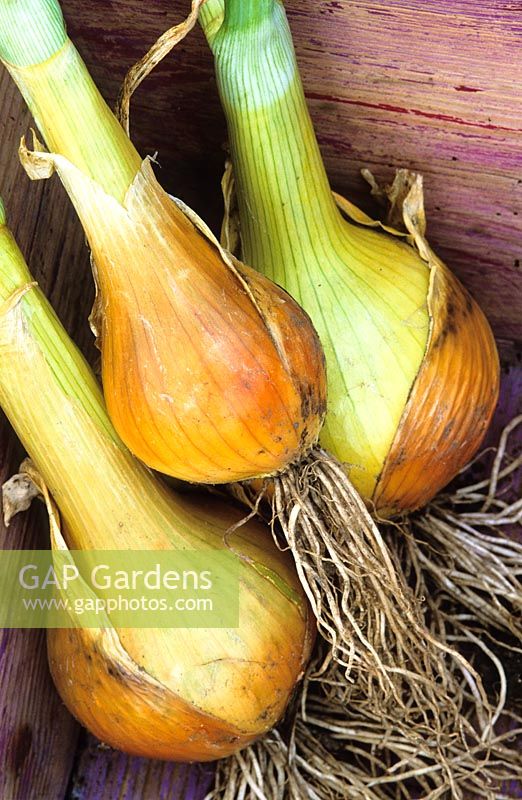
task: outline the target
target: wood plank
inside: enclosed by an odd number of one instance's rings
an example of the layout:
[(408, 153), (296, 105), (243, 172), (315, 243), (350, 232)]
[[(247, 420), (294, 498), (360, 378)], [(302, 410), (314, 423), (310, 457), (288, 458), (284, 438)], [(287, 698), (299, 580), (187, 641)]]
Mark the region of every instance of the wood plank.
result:
[(76, 767), (68, 800), (158, 800), (202, 800), (209, 789), (212, 781), (212, 767), (200, 765), (193, 766), (128, 757), (124, 754), (108, 748), (100, 748), (99, 743), (93, 737), (89, 736)]
[[(62, 800), (68, 782), (74, 756), (77, 730), (77, 726), (63, 706), (53, 686), (48, 669), (45, 642), (45, 631), (21, 630), (1, 630), (0, 635), (0, 797), (4, 800)], [(47, 547), (47, 523), (41, 509), (36, 508), (12, 522), (7, 532), (2, 526), (0, 533), (0, 547), (4, 548)], [(0, 429), (0, 451), (2, 455), (0, 480), (5, 480), (19, 464), (20, 452), (6, 422), (3, 418)]]

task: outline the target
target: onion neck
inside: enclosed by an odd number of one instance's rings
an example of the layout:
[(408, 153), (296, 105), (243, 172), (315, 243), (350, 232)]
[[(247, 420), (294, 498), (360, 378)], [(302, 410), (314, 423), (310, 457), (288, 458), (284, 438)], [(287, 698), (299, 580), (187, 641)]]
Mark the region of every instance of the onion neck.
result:
[(276, 0), (228, 0), (225, 4), (225, 13), (224, 22), (228, 29), (234, 28), (238, 30), (246, 29), (263, 21), (272, 15), (276, 4)]
[[(6, 224), (6, 218), (3, 203), (0, 199), (0, 304), (4, 304), (16, 290), (32, 281), (29, 271), (15, 241)], [(1, 309), (0, 311), (0, 324), (1, 322)]]
[(139, 155), (101, 96), (77, 50), (67, 36), (59, 5), (55, 0), (13, 0), (0, 4), (0, 56), (21, 91), (50, 150), (64, 156), (121, 202), (141, 163)]
[[(31, 275), (20, 250), (6, 223), (3, 208), (0, 217), (0, 349), (2, 353), (0, 360), (0, 395), (11, 397), (9, 402), (2, 401), (2, 406), (8, 415), (15, 418), (14, 425), (23, 424), (20, 408), (25, 394), (30, 400), (32, 391), (27, 388), (33, 381), (29, 357), (36, 346), (40, 348), (41, 355), (56, 382), (56, 386), (50, 383), (32, 395), (31, 409), (34, 415), (44, 416), (47, 400), (54, 399), (65, 407), (67, 399), (74, 402), (79, 409), (101, 425), (112, 445), (119, 443), (117, 437), (107, 417), (100, 389), (88, 365), (61, 325), (52, 308)], [(40, 424), (37, 436), (21, 439), (31, 454), (41, 448), (46, 453), (50, 445), (45, 424)], [(23, 336), (15, 334), (16, 327), (11, 318), (18, 305), (21, 309), (25, 318)], [(63, 430), (62, 436), (56, 436), (56, 448), (60, 450), (60, 437), (64, 455), (66, 451), (65, 443), (70, 440), (71, 431), (67, 432), (63, 423), (57, 423)], [(27, 370), (28, 376), (25, 381), (17, 382), (10, 374), (10, 369), (15, 372), (15, 361), (17, 370)], [(1, 350), (12, 336), (12, 347), (6, 351)], [(33, 360), (33, 368), (38, 369), (37, 363)]]
[(227, 119), (240, 208), (243, 259), (289, 289), (284, 279), (286, 266), (293, 263), (297, 271), (308, 251), (333, 245), (341, 235), (346, 235), (345, 226), (334, 202), (308, 110), (298, 70), (290, 32), (282, 4), (273, 0), (261, 3), (230, 0), (226, 5), (225, 19), (212, 44), (220, 93)]
[(214, 40), (223, 22), (224, 15), (225, 11), (224, 6), (224, 0), (206, 0), (200, 8), (198, 14), (198, 19), (207, 39), (209, 45), (212, 50)]

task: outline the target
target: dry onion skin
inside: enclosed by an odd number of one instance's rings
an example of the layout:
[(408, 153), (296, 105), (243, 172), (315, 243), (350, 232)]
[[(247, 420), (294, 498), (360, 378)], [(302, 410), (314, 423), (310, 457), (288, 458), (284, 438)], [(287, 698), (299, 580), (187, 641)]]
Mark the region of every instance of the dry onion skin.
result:
[(102, 741), (131, 754), (171, 760), (212, 760), (234, 752), (263, 734), (279, 719), (307, 663), (313, 640), (313, 618), (289, 556), (278, 551), (267, 528), (253, 519), (227, 537), (227, 531), (243, 517), (241, 511), (210, 495), (176, 496), (129, 453), (110, 423), (99, 387), (84, 359), (69, 338), (30, 274), (0, 211), (0, 403), (33, 461), (23, 471), (44, 496), (50, 513), (52, 549), (88, 550), (232, 550), (239, 567), (239, 628), (114, 628), (108, 615), (101, 620), (107, 627), (48, 630), (49, 663), (55, 684), (70, 712)]
[[(200, 20), (213, 51), (219, 90), (227, 121), (239, 221), (227, 226), (224, 239), (232, 245), (239, 238), (242, 258), (289, 291), (309, 313), (323, 343), (328, 367), (328, 412), (321, 436), (321, 444), (346, 465), (354, 486), (381, 518), (423, 507), (470, 460), (482, 440), (497, 401), (499, 382), (498, 354), (488, 322), (475, 301), (426, 243), (420, 179), (403, 172), (392, 192), (403, 197), (408, 236), (375, 222), (343, 198), (332, 195), (306, 104), (283, 4), (278, 0), (226, 0), (207, 0), (200, 10)], [(228, 190), (228, 209), (233, 203)]]

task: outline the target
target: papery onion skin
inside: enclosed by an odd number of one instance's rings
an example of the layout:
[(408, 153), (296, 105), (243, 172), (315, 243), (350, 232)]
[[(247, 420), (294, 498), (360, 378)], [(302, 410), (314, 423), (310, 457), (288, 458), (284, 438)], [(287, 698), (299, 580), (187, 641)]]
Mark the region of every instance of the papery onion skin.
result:
[[(315, 636), (314, 618), (298, 598), (300, 592), (295, 595), (296, 605), (289, 602), (286, 614), (286, 642), (270, 638), (271, 614), (266, 612), (268, 596), (259, 598), (257, 633), (252, 628), (252, 641), (258, 640), (260, 647), (243, 660), (221, 658), (213, 687), (208, 677), (213, 664), (201, 665), (201, 708), (169, 687), (166, 677), (154, 678), (151, 667), (160, 654), (139, 657), (140, 649), (157, 651), (161, 644), (161, 631), (151, 630), (147, 641), (139, 634), (126, 642), (125, 630), (119, 632), (119, 642), (110, 636), (110, 631), (85, 628), (51, 629), (47, 635), (49, 663), (53, 680), (62, 699), (72, 714), (92, 733), (105, 743), (132, 755), (168, 760), (209, 761), (225, 757), (246, 746), (268, 730), (278, 721), (287, 703), (294, 682), (299, 678), (311, 651)], [(211, 524), (231, 525), (239, 521), (240, 515), (220, 502), (210, 502), (202, 496), (182, 499), (188, 513), (193, 509), (200, 519), (207, 517)], [(271, 542), (261, 525), (249, 523), (238, 541), (233, 537), (234, 546), (249, 554), (249, 544), (256, 542), (255, 551), (250, 547), (250, 557), (259, 556), (258, 545), (270, 552)], [(298, 588), (290, 566), (284, 558), (279, 565), (279, 579), (288, 580), (287, 586), (292, 592)], [(268, 558), (264, 564), (276, 569), (276, 560)], [(242, 606), (248, 605), (250, 599), (242, 592)], [(202, 631), (202, 635), (215, 636), (215, 631)], [(215, 708), (215, 714), (205, 710), (205, 705)], [(210, 702), (209, 691), (220, 703)], [(177, 669), (173, 650), (172, 669)], [(235, 635), (242, 636), (243, 625)], [(258, 636), (264, 628), (267, 636)], [(133, 659), (128, 650), (138, 654)]]
[(445, 265), (440, 261), (434, 268), (431, 296), (432, 310), (432, 326), (427, 351), (375, 490), (373, 501), (381, 514), (388, 515), (407, 509), (412, 510), (425, 505), (472, 457), (480, 446), (498, 401), (500, 371), (497, 348), (488, 322), (479, 306)]
[(120, 660), (113, 659), (98, 643), (94, 644), (85, 629), (54, 629), (47, 636), (49, 665), (54, 683), (64, 703), (77, 720), (101, 741), (130, 755), (167, 760), (208, 761), (227, 756), (254, 741), (257, 735), (247, 735), (239, 728), (225, 724), (218, 719), (200, 712), (175, 695), (159, 688), (155, 682), (149, 682), (147, 675), (136, 674), (135, 670), (125, 670)]
[[(101, 336), (103, 385), (109, 413), (116, 428), (133, 453), (154, 469), (188, 481), (218, 483), (235, 481), (280, 471), (316, 442), (327, 405), (323, 350), (307, 316), (286, 292), (243, 264), (227, 267), (217, 250), (181, 214), (155, 180), (149, 165), (145, 162), (126, 199), (127, 206), (142, 222), (117, 241), (120, 261), (115, 269), (111, 251), (112, 225), (91, 238), (102, 300), (106, 304)], [(154, 262), (139, 250), (143, 241), (154, 251)], [(143, 274), (148, 274), (147, 284), (155, 283), (154, 288), (143, 287)]]

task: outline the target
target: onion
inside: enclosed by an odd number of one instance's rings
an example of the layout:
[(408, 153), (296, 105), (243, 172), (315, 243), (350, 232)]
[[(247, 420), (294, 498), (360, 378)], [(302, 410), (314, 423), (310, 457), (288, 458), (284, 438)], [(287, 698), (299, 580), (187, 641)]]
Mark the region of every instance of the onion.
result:
[[(320, 344), (308, 317), (283, 290), (221, 251), (197, 216), (173, 201), (157, 183), (149, 160), (143, 161), (100, 95), (58, 17), (59, 6), (45, 1), (38, 21), (15, 34), (24, 2), (15, 2), (4, 12), (6, 33), (2, 54), (23, 92), (53, 154), (21, 152), (31, 178), (47, 176), (56, 168), (76, 207), (92, 249), (98, 290), (97, 320), (102, 356), (102, 380), (109, 414), (120, 436), (130, 449), (150, 467), (181, 479), (206, 483), (227, 482), (277, 472), (300, 457), (317, 439), (325, 408), (324, 360)], [(51, 51), (53, 56), (32, 65), (33, 56)], [(52, 19), (46, 27), (44, 10)]]
[(416, 509), (425, 504), (469, 461), (481, 443), (498, 398), (499, 364), (493, 336), (485, 316), (470, 295), (430, 248), (426, 240), (421, 179), (402, 170), (392, 192), (397, 206), (404, 206), (408, 238), (389, 226), (380, 226), (343, 198), (332, 195), (307, 108), (283, 5), (277, 0), (227, 0), (223, 19), (223, 0), (207, 0), (199, 15), (212, 47), (221, 99), (227, 118), (239, 216), (241, 251), (244, 260), (290, 292), (310, 315), (325, 349), (328, 371), (328, 411), (320, 442), (346, 465), (354, 486), (381, 517)]

